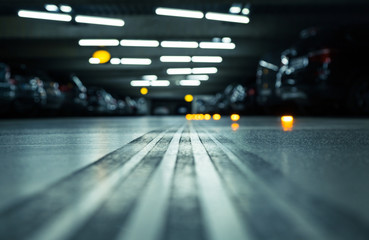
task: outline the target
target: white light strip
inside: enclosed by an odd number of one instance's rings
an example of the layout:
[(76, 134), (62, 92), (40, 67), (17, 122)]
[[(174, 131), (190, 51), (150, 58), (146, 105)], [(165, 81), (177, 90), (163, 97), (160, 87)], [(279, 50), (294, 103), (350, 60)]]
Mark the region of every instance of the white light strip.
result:
[(199, 47), (205, 49), (235, 49), (236, 45), (234, 43), (218, 42), (200, 42)]
[(45, 7), (46, 10), (52, 12), (57, 12), (59, 10), (58, 6), (57, 6), (53, 4), (46, 4)]
[(265, 68), (272, 69), (270, 70), (278, 71), (279, 67), (278, 69), (278, 66), (275, 65), (267, 62), (263, 60), (262, 59), (259, 63), (259, 65)]
[(118, 46), (119, 44), (119, 40), (115, 39), (83, 39), (79, 40), (79, 45), (82, 46)]
[(141, 79), (148, 80), (154, 81), (158, 79), (159, 78), (155, 75), (145, 75), (141, 77), (143, 78)]
[(178, 83), (182, 86), (198, 86), (202, 83), (198, 80), (182, 80)]
[(202, 19), (204, 16), (204, 14), (200, 11), (185, 10), (181, 9), (165, 8), (160, 7), (155, 10), (155, 13), (158, 15), (170, 16), (179, 17), (191, 18)]
[(189, 56), (161, 56), (160, 59), (161, 62), (191, 62), (191, 57)]
[(137, 87), (150, 86), (150, 81), (140, 80), (134, 80), (130, 82), (130, 85), (134, 87)]
[(224, 21), (228, 22), (241, 23), (245, 24), (249, 23), (250, 19), (246, 16), (237, 15), (229, 14), (218, 13), (210, 12), (209, 12), (204, 16), (209, 20)]
[(250, 11), (249, 8), (243, 8), (242, 10), (242, 14), (247, 15), (251, 12)]
[(89, 61), (90, 64), (99, 64), (100, 63), (100, 59), (96, 58), (90, 58)]
[(110, 63), (114, 65), (119, 65), (121, 62), (122, 61), (118, 58), (111, 58)]
[(162, 41), (161, 44), (162, 47), (169, 48), (198, 48), (198, 43), (194, 41)]
[(221, 63), (223, 61), (222, 57), (218, 56), (194, 56), (191, 58), (192, 62), (199, 63)]
[(158, 87), (165, 87), (170, 85), (170, 81), (166, 80), (148, 81), (150, 80), (132, 80), (130, 83), (131, 86), (136, 87), (145, 87), (149, 86)]
[(100, 17), (88, 16), (78, 15), (75, 17), (75, 21), (79, 23), (95, 24), (100, 25), (117, 26), (122, 27), (120, 26), (124, 26), (124, 22), (122, 19), (112, 18), (108, 18)]
[(152, 63), (151, 59), (147, 58), (122, 58), (121, 60), (121, 64), (130, 65), (150, 65)]
[(189, 80), (196, 80), (205, 81), (209, 80), (209, 76), (207, 75), (188, 75), (187, 78)]
[(229, 10), (230, 13), (235, 14), (239, 14), (241, 11), (241, 7), (237, 6), (232, 6)]
[(151, 84), (151, 86), (156, 87), (163, 87), (171, 85), (169, 84), (171, 83), (167, 80), (155, 80), (157, 81), (152, 81)]
[(60, 8), (61, 11), (67, 13), (73, 12), (72, 11), (72, 7), (71, 7), (68, 5), (61, 5)]
[(159, 46), (159, 42), (155, 40), (134, 40), (124, 39), (120, 41), (121, 46), (144, 47), (157, 47)]
[(204, 68), (193, 68), (192, 70), (192, 74), (213, 74), (217, 73), (217, 68), (215, 67), (208, 67)]
[(190, 68), (170, 68), (168, 69), (167, 70), (167, 74), (172, 75), (180, 75), (184, 74), (182, 75), (190, 74), (192, 73), (192, 69)]
[(59, 21), (69, 22), (73, 19), (72, 18), (71, 16), (67, 14), (53, 13), (43, 12), (37, 11), (19, 10), (18, 12), (18, 16), (20, 17), (29, 18), (46, 20)]

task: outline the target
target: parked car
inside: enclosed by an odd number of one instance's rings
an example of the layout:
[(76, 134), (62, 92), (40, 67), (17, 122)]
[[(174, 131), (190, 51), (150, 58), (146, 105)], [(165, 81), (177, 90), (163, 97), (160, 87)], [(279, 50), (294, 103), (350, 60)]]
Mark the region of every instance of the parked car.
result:
[(15, 98), (15, 95), (16, 87), (11, 83), (12, 81), (10, 77), (11, 75), (9, 66), (3, 63), (0, 63), (0, 114), (2, 115), (6, 115), (9, 113), (10, 107), (13, 102)]
[(15, 88), (15, 98), (11, 105), (12, 109), (15, 114), (25, 116), (32, 115), (36, 115), (43, 107), (47, 101), (47, 97), (43, 81), (36, 75), (34, 71), (23, 65), (14, 66), (11, 70), (11, 78), (10, 82)]
[(93, 87), (89, 87), (87, 91), (88, 99), (88, 103), (87, 110), (92, 114), (96, 114), (100, 115), (103, 114), (113, 114), (117, 110), (118, 104), (116, 100), (112, 97), (113, 96), (104, 90), (105, 89)]
[(369, 79), (367, 76), (367, 67), (369, 63), (369, 26), (357, 25), (355, 26), (347, 26), (324, 28), (311, 28), (301, 32), (300, 40), (290, 48), (286, 50), (282, 53), (281, 60), (282, 66), (279, 71), (276, 78), (276, 94), (284, 102), (290, 101), (296, 103), (298, 106), (309, 107), (314, 110), (322, 108), (329, 107), (328, 109), (342, 109), (346, 107), (351, 111), (355, 113), (369, 113)]
[(59, 85), (59, 89), (63, 96), (63, 102), (61, 108), (63, 114), (68, 114), (79, 115), (85, 113), (87, 108), (88, 103), (87, 98), (87, 90), (81, 81), (76, 75), (72, 74), (54, 74), (50, 76), (52, 76)]

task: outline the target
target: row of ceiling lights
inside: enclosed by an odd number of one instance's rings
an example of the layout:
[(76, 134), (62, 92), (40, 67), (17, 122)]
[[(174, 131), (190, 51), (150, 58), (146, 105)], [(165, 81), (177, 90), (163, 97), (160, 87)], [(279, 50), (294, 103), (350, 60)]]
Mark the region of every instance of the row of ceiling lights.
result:
[[(196, 11), (180, 9), (166, 8), (159, 7), (155, 11), (156, 15), (179, 17), (193, 18), (202, 19), (205, 15), (205, 19), (212, 20), (246, 24), (251, 20), (246, 16), (244, 16), (249, 14), (249, 9), (247, 8), (242, 9), (242, 12), (244, 15), (237, 15), (235, 14), (241, 12), (241, 7), (232, 6), (230, 10), (230, 14), (221, 13), (209, 12), (205, 14), (200, 11)], [(62, 5), (58, 6), (53, 4), (46, 4), (45, 8), (48, 12), (37, 11), (23, 10), (18, 10), (18, 16), (28, 18), (41, 19), (45, 20), (60, 21), (68, 22), (72, 21), (72, 16), (67, 13), (72, 13), (72, 8), (67, 5)], [(123, 27), (125, 23), (122, 19), (79, 15), (74, 18), (75, 22), (82, 23), (113, 26)], [(64, 12), (59, 14), (58, 11)]]

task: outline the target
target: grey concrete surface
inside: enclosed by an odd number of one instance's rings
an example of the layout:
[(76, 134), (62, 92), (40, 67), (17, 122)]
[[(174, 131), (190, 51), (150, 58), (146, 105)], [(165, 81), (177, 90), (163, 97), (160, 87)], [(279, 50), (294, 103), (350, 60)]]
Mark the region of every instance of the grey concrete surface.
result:
[(186, 121), (184, 117), (134, 117), (128, 118), (87, 118), (15, 120), (0, 120), (0, 239), (153, 239), (207, 239), (211, 240), (232, 239), (369, 239), (369, 119), (296, 118), (291, 129), (284, 131), (279, 117), (242, 117), (237, 126), (226, 116), (219, 121)]

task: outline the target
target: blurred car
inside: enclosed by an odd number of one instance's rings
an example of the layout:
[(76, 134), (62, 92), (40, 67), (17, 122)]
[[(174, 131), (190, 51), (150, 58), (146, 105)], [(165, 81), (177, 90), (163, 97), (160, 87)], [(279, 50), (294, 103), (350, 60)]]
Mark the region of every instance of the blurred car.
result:
[(255, 88), (253, 84), (241, 85), (243, 84), (234, 84), (229, 94), (228, 95), (230, 107), (232, 111), (232, 113), (236, 112), (241, 113), (254, 113), (256, 110), (256, 92)]
[(12, 83), (11, 85), (10, 72), (10, 68), (6, 64), (0, 63), (0, 114), (7, 114), (10, 109), (10, 107), (15, 98), (15, 94), (16, 88)]
[(354, 26), (347, 26), (324, 28), (312, 28), (302, 31), (300, 40), (290, 48), (286, 50), (282, 53), (281, 60), (282, 66), (279, 71), (276, 78), (276, 94), (283, 102), (290, 101), (299, 105), (297, 106), (311, 107), (312, 110), (328, 107), (328, 109), (341, 109), (346, 106), (351, 111), (357, 113), (369, 113), (369, 80), (367, 77), (367, 67), (369, 63), (369, 26), (358, 25)]
[(87, 90), (81, 81), (76, 75), (72, 74), (53, 74), (52, 77), (57, 82), (59, 86), (59, 90), (60, 90), (63, 96), (63, 100), (61, 108), (63, 114), (75, 114), (79, 115), (87, 111), (87, 107), (88, 103), (87, 98)]
[(88, 104), (87, 109), (89, 113), (96, 114), (112, 114), (116, 111), (118, 107), (118, 103), (116, 99), (112, 97), (113, 96), (104, 90), (105, 89), (93, 87), (89, 87), (87, 91), (88, 99)]
[(25, 116), (30, 115), (34, 115), (38, 113), (45, 105), (47, 101), (47, 97), (43, 81), (36, 75), (34, 71), (23, 65), (15, 66), (11, 69), (11, 78), (10, 82), (15, 88), (15, 98), (12, 104), (12, 109), (16, 114)]

